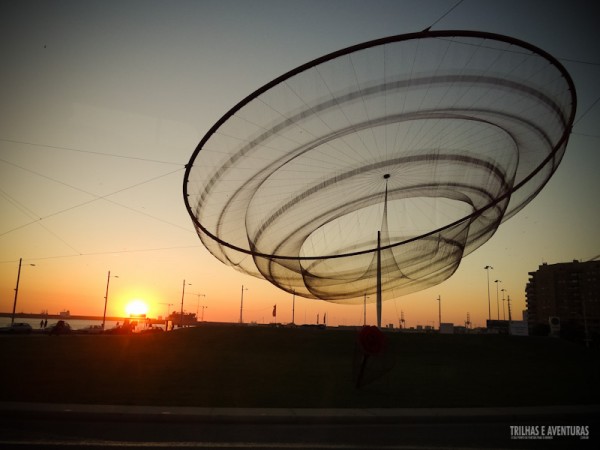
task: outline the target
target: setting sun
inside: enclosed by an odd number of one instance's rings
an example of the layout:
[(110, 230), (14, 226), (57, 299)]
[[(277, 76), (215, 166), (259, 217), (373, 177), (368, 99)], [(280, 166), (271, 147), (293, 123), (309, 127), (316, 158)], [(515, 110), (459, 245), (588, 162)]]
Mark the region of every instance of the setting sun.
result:
[(125, 309), (127, 314), (130, 316), (137, 316), (146, 315), (148, 311), (148, 307), (144, 301), (139, 299), (136, 299), (131, 301), (127, 304)]

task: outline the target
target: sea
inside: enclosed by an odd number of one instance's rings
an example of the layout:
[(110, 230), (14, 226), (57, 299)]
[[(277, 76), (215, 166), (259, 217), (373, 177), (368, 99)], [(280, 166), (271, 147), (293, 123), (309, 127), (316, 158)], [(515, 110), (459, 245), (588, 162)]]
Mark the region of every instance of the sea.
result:
[[(62, 319), (69, 324), (72, 330), (80, 330), (93, 325), (102, 325), (102, 320), (71, 320), (68, 318)], [(35, 330), (41, 330), (42, 328), (40, 325), (42, 318), (15, 318), (15, 322), (22, 323), (28, 323)], [(123, 321), (111, 321), (107, 320), (105, 323), (105, 330), (109, 330), (118, 326), (118, 325), (122, 325)], [(11, 322), (11, 317), (0, 317), (0, 328), (10, 326)], [(47, 326), (48, 327), (57, 323), (59, 319), (48, 319)], [(137, 329), (138, 331), (144, 327), (144, 324), (140, 324)], [(153, 327), (160, 327), (160, 325), (153, 325)]]

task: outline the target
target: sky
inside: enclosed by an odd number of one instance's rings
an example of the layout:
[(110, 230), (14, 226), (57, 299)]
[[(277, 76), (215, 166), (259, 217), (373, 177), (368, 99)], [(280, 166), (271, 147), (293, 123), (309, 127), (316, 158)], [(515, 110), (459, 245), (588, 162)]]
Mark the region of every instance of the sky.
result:
[[(496, 236), (463, 260), (457, 272), (441, 285), (383, 303), (383, 323), (397, 325), (403, 314), (406, 326), (437, 326), (441, 298), (442, 321), (463, 325), (469, 313), (473, 326), (484, 326), (488, 315), (488, 285), (493, 318), (507, 317), (505, 297), (510, 296), (513, 319), (521, 319), (528, 275), (541, 264), (594, 259), (600, 252), (600, 178), (597, 174), (600, 163), (600, 33), (594, 1), (474, 0), (404, 0), (156, 1), (0, 1), (0, 184), (0, 312), (12, 312), (19, 261), (22, 257), (17, 311), (102, 315), (109, 272), (111, 272), (107, 315), (124, 315), (126, 305), (137, 298), (148, 304), (148, 316), (156, 317), (181, 307), (210, 321), (238, 322), (243, 295), (243, 322), (272, 323), (273, 305), (277, 305), (277, 322), (292, 321), (292, 296), (259, 279), (244, 275), (220, 263), (202, 246), (186, 210), (182, 195), (184, 167), (201, 138), (233, 105), (274, 78), (317, 57), (367, 40), (423, 30), (466, 29), (504, 34), (536, 45), (559, 59), (571, 75), (577, 88), (578, 112), (564, 160), (545, 188), (524, 210), (500, 226)], [(363, 305), (339, 305), (296, 297), (294, 321), (299, 324), (321, 322), (326, 313), (328, 325), (357, 325), (363, 322)], [(375, 324), (375, 305), (368, 304), (367, 323)]]

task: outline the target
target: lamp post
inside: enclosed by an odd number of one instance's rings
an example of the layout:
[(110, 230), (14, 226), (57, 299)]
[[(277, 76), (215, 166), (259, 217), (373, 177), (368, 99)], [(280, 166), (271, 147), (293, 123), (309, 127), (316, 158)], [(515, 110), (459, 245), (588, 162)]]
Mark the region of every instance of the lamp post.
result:
[[(16, 306), (17, 302), (19, 285), (21, 268), (22, 266), (22, 258), (20, 258), (19, 261), (18, 271), (16, 283), (15, 294), (14, 298), (13, 309), (11, 319), (11, 326), (14, 322), (14, 321), (16, 310)], [(35, 266), (35, 264), (27, 264), (30, 266)]]
[(242, 284), (241, 291), (241, 301), (240, 312), (240, 316), (239, 323), (242, 324), (243, 322), (243, 301), (244, 291), (249, 289), (245, 288)]
[(167, 307), (167, 313), (165, 319), (167, 321), (168, 321), (170, 310), (170, 306), (173, 306), (173, 304), (169, 303), (158, 303), (161, 305), (166, 305)]
[(505, 309), (505, 295), (506, 289), (502, 288), (501, 290), (503, 293), (503, 299), (502, 297), (503, 303), (503, 320), (506, 320)]
[[(109, 288), (110, 278), (111, 278), (110, 270), (109, 269), (107, 277), (107, 281), (105, 297), (104, 311), (103, 316), (102, 329), (104, 332), (105, 327), (105, 323), (107, 307)], [(117, 278), (119, 277), (115, 275), (114, 275), (112, 277)]]
[(483, 269), (487, 271), (487, 280), (488, 300), (488, 317), (491, 322), (491, 310), (490, 293), (489, 274), (489, 270), (494, 268), (492, 266), (486, 265)]
[(495, 279), (497, 294), (497, 320), (499, 320), (499, 283), (503, 282), (502, 281), (497, 279), (496, 281)]
[(185, 288), (186, 284), (189, 285), (191, 285), (191, 283), (186, 283), (185, 279), (183, 280), (182, 293), (181, 303), (180, 312), (180, 327), (183, 327), (183, 307), (185, 292)]
[(441, 332), (441, 297), (439, 294), (437, 300), (439, 303), (439, 329)]
[(292, 325), (295, 325), (295, 289), (292, 290), (293, 298), (292, 315)]
[(200, 306), (199, 304), (199, 300), (202, 295), (202, 297), (206, 297), (206, 295), (205, 294), (195, 294), (198, 296), (197, 303), (197, 307), (196, 320), (198, 320), (199, 306)]
[(363, 305), (363, 326), (366, 326), (366, 301), (368, 297), (367, 296), (365, 292), (364, 296)]
[(201, 320), (203, 323), (204, 319), (204, 310), (208, 308), (208, 306), (202, 305), (201, 307), (202, 309), (202, 313)]

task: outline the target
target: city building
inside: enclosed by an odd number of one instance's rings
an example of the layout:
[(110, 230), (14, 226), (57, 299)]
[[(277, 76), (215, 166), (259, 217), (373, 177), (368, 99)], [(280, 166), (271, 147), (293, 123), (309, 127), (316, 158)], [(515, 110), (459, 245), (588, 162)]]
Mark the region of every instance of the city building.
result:
[(600, 261), (593, 260), (585, 262), (575, 261), (567, 263), (542, 264), (537, 271), (528, 273), (530, 277), (526, 287), (527, 317), (530, 335), (545, 335), (552, 334), (575, 339), (593, 339), (595, 342), (600, 334)]

